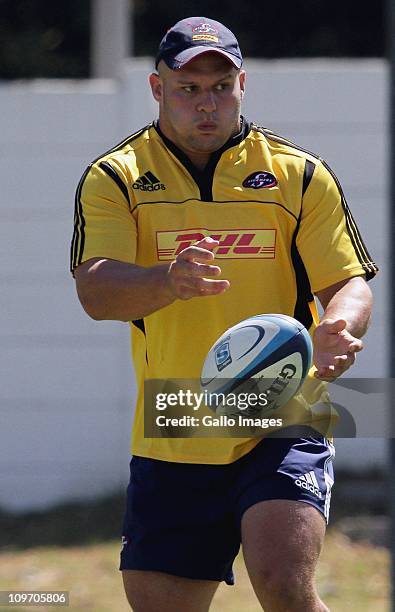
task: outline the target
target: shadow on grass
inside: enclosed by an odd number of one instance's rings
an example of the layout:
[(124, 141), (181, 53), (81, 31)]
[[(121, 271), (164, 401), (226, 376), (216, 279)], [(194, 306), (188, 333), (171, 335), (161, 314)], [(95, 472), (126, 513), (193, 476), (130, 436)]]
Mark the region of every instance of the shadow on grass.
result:
[(0, 551), (5, 551), (26, 549), (39, 546), (70, 546), (103, 542), (120, 538), (125, 502), (124, 493), (95, 501), (64, 504), (42, 512), (33, 512), (21, 515), (5, 513), (0, 510)]
[[(21, 515), (10, 514), (0, 511), (0, 551), (20, 550), (40, 546), (70, 546), (99, 543), (120, 538), (125, 502), (125, 493), (120, 493), (112, 496), (90, 502), (71, 503), (58, 506), (44, 512), (33, 512)], [(385, 474), (379, 471), (372, 471), (361, 475), (341, 473), (337, 474), (332, 497), (330, 526), (341, 525), (343, 518), (361, 516), (387, 516), (389, 511), (388, 488)]]

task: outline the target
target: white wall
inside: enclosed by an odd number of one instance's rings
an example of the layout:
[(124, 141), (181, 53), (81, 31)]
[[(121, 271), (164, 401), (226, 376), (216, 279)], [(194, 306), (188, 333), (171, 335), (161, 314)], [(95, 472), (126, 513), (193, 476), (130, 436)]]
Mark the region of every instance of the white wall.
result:
[[(124, 64), (121, 82), (103, 81), (76, 82), (39, 81), (0, 85), (0, 168), (2, 200), (0, 206), (0, 301), (2, 314), (0, 324), (0, 507), (17, 510), (42, 507), (62, 500), (96, 496), (127, 486), (129, 439), (135, 388), (129, 356), (128, 326), (124, 323), (96, 323), (87, 317), (79, 306), (68, 267), (68, 252), (72, 229), (74, 189), (87, 163), (156, 116), (156, 107), (150, 96), (146, 78), (152, 62), (144, 59)], [(248, 92), (244, 103), (246, 116), (320, 154), (329, 162), (343, 183), (352, 210), (368, 246), (383, 269), (387, 260), (386, 217), (387, 165), (386, 158), (387, 113), (386, 106), (387, 69), (384, 62), (248, 61)], [(366, 348), (353, 375), (379, 377), (385, 374), (386, 273), (372, 283), (376, 298), (376, 309)], [(338, 442), (340, 464), (383, 463), (385, 446), (382, 440)]]

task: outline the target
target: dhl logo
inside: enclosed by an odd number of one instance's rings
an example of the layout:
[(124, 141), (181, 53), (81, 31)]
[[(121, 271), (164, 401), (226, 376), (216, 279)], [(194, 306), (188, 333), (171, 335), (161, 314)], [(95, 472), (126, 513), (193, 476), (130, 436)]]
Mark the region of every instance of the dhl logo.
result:
[(192, 36), (192, 40), (197, 41), (208, 41), (216, 43), (220, 42), (219, 41), (218, 37), (213, 35), (207, 34), (198, 34)]
[(211, 230), (204, 228), (193, 228), (185, 230), (165, 231), (157, 231), (157, 245), (158, 261), (172, 260), (183, 250), (207, 236), (219, 241), (219, 245), (212, 250), (217, 258), (236, 259), (275, 259), (276, 237), (276, 230), (259, 228), (237, 229)]

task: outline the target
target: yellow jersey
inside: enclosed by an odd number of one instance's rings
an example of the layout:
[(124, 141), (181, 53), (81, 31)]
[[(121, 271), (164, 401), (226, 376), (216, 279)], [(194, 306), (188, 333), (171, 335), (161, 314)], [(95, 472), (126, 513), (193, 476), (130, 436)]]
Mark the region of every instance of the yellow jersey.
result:
[[(368, 280), (375, 275), (377, 268), (366, 249), (337, 179), (322, 159), (289, 141), (243, 119), (241, 131), (212, 155), (204, 171), (199, 171), (181, 150), (161, 133), (158, 122), (154, 122), (128, 138), (89, 165), (77, 188), (71, 258), (71, 271), (83, 262), (96, 257), (112, 259), (148, 267), (172, 261), (181, 250), (208, 235), (220, 242), (213, 252), (224, 277), (230, 281), (230, 288), (221, 295), (180, 300), (130, 324), (138, 393), (132, 440), (132, 454), (168, 461), (213, 464), (229, 463), (245, 455), (261, 438), (152, 438), (144, 436), (144, 380), (198, 378), (208, 350), (227, 328), (250, 316), (263, 313), (281, 313), (295, 317), (312, 332), (318, 321), (314, 293), (352, 276), (365, 275)], [(306, 414), (311, 409), (310, 420), (313, 424), (323, 416), (314, 414), (314, 403), (326, 397), (326, 385), (314, 378), (311, 371), (299, 394), (287, 405), (289, 414)]]

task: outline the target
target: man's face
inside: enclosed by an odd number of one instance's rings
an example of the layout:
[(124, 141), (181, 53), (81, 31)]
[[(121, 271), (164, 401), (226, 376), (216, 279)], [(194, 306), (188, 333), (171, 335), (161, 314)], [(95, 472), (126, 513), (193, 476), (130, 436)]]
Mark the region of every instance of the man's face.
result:
[(161, 128), (165, 135), (187, 154), (193, 157), (200, 154), (206, 155), (220, 148), (240, 128), (240, 108), (242, 96), (244, 92), (245, 73), (235, 69), (231, 63), (217, 53), (205, 53), (192, 60), (179, 70), (170, 70), (162, 60), (158, 68), (159, 75), (151, 74), (150, 81), (153, 94), (160, 106), (159, 122)]

